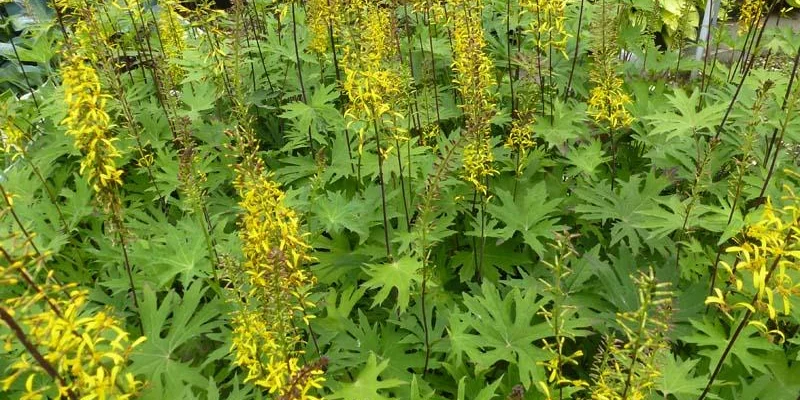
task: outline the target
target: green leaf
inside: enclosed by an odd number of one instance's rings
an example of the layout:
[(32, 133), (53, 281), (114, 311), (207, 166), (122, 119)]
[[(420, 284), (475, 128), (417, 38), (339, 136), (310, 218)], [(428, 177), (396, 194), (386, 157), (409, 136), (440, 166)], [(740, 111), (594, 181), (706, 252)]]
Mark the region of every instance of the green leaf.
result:
[[(768, 374), (768, 362), (767, 353), (778, 350), (776, 346), (760, 335), (756, 328), (748, 326), (744, 328), (732, 347), (725, 361), (725, 365), (730, 366), (735, 358), (739, 360), (749, 375), (757, 371)], [(701, 321), (690, 320), (692, 326), (696, 329), (696, 333), (683, 338), (685, 342), (697, 344), (701, 349), (697, 352), (715, 365), (720, 358), (729, 340), (729, 336), (718, 322), (705, 319)]]
[[(668, 180), (657, 177), (652, 173), (643, 178), (637, 175), (633, 176), (626, 182), (619, 182), (618, 192), (611, 190), (610, 184), (603, 182), (590, 186), (576, 188), (575, 193), (584, 203), (576, 206), (575, 210), (584, 218), (602, 222), (611, 221), (611, 246), (625, 239), (634, 253), (638, 253), (641, 246), (641, 238), (646, 238), (650, 235), (638, 226), (647, 223), (647, 216), (642, 211), (651, 209), (653, 201), (660, 198), (660, 194), (669, 184)], [(655, 241), (646, 242), (651, 248), (655, 248)]]
[(151, 398), (170, 398), (169, 394), (180, 393), (185, 387), (207, 388), (207, 380), (197, 363), (210, 361), (193, 345), (199, 345), (199, 340), (225, 324), (220, 316), (227, 308), (225, 303), (216, 299), (200, 305), (204, 290), (201, 283), (195, 283), (188, 287), (181, 298), (172, 290), (159, 303), (156, 293), (146, 285), (140, 301), (143, 330), (147, 340), (135, 350), (131, 356), (131, 372), (150, 376), (150, 386), (146, 392)]
[(562, 228), (555, 223), (560, 219), (554, 216), (562, 199), (555, 199), (547, 200), (548, 196), (545, 182), (541, 182), (527, 189), (516, 201), (511, 193), (502, 189), (496, 190), (496, 194), (501, 204), (491, 203), (487, 207), (490, 215), (504, 224), (504, 228), (488, 230), (486, 235), (490, 237), (498, 237), (504, 240), (508, 240), (517, 232), (521, 233), (525, 242), (541, 257), (545, 254), (545, 247), (539, 238), (551, 238), (554, 232)]
[(420, 260), (413, 257), (406, 256), (389, 263), (366, 265), (365, 272), (371, 277), (368, 281), (364, 283), (364, 287), (372, 289), (376, 288), (380, 288), (373, 298), (373, 307), (384, 302), (388, 297), (394, 288), (397, 294), (397, 299), (395, 308), (399, 313), (403, 313), (407, 310), (410, 298), (410, 293), (415, 284), (422, 282), (422, 276), (421, 272), (422, 264)]
[(476, 373), (491, 368), (502, 360), (517, 366), (521, 383), (527, 388), (534, 382), (544, 379), (544, 368), (537, 363), (548, 359), (549, 353), (535, 342), (552, 335), (552, 328), (536, 314), (548, 302), (548, 298), (542, 296), (534, 290), (521, 291), (518, 287), (503, 296), (493, 284), (486, 282), (481, 287), (481, 294), (477, 296), (464, 294), (464, 304), (467, 308), (466, 312), (452, 314), (449, 330), (452, 346), (452, 354), (458, 361), (464, 353), (475, 366)]
[(677, 138), (690, 138), (696, 133), (704, 132), (711, 133), (721, 121), (724, 112), (727, 106), (727, 102), (723, 102), (699, 106), (701, 96), (699, 90), (695, 90), (689, 97), (683, 89), (676, 89), (673, 95), (665, 95), (669, 102), (677, 112), (668, 111), (646, 117), (654, 128), (648, 134), (653, 135), (660, 135), (665, 134), (667, 141)]
[(678, 357), (671, 354), (667, 354), (660, 365), (661, 375), (655, 386), (666, 398), (671, 395), (678, 400), (683, 400), (696, 399), (702, 392), (705, 387), (708, 380), (707, 375), (695, 376), (695, 368), (701, 359), (692, 359), (682, 360)]
[(374, 353), (370, 353), (367, 363), (353, 382), (345, 384), (341, 388), (330, 395), (326, 397), (331, 400), (341, 399), (346, 400), (386, 400), (391, 399), (379, 393), (384, 389), (394, 388), (408, 383), (398, 379), (387, 379), (379, 380), (379, 376), (387, 367), (390, 360), (387, 359), (378, 364)]
[(191, 120), (199, 119), (201, 112), (208, 110), (214, 107), (216, 101), (217, 89), (211, 80), (200, 81), (192, 84), (183, 86), (181, 101), (186, 105), (190, 109), (182, 112)]
[(474, 396), (471, 394), (467, 398), (467, 389), (465, 383), (466, 376), (459, 380), (458, 389), (458, 400), (463, 400), (467, 399), (474, 400), (489, 400), (493, 399), (499, 395), (495, 394), (498, 387), (502, 380), (502, 376), (494, 381), (494, 382), (483, 388)]
[(582, 145), (569, 151), (567, 157), (569, 164), (575, 166), (570, 170), (569, 175), (574, 176), (583, 173), (591, 177), (595, 177), (597, 167), (610, 160), (612, 158), (604, 155), (600, 141), (592, 139), (589, 145)]
[(355, 198), (347, 199), (343, 192), (327, 191), (325, 196), (315, 200), (313, 209), (323, 228), (326, 232), (336, 234), (340, 233), (346, 229), (359, 235), (359, 244), (363, 244), (369, 237), (369, 230), (372, 215), (362, 215), (369, 210), (363, 202)]

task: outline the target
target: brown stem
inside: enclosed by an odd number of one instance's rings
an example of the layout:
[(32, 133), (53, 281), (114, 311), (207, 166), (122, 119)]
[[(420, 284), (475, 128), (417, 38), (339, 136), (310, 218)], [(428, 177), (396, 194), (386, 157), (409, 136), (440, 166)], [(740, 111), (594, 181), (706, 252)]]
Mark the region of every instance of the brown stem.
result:
[(20, 326), (4, 306), (0, 306), (0, 317), (9, 327), (17, 338), (45, 372), (63, 388), (65, 389), (68, 397), (72, 400), (78, 400), (78, 395), (70, 389), (68, 384), (65, 379), (61, 376), (53, 366), (41, 353), (29, 339)]

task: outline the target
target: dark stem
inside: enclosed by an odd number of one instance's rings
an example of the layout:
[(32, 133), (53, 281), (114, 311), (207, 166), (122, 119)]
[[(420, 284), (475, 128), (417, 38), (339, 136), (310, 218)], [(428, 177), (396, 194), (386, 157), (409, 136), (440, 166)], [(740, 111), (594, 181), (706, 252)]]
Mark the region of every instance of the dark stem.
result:
[(384, 225), (384, 235), (387, 258), (391, 260), (392, 256), (389, 238), (389, 226), (386, 207), (385, 180), (384, 178), (382, 162), (382, 148), (380, 142), (380, 136), (377, 124), (377, 120), (373, 113), (373, 127), (376, 140), (378, 161), (379, 175), (381, 193), (382, 209), (382, 213)]
[(438, 92), (438, 85), (437, 81), (435, 57), (433, 51), (433, 46), (432, 37), (435, 33), (434, 26), (434, 22), (431, 16), (430, 11), (430, 5), (429, 0), (426, 0), (426, 13), (428, 25), (429, 33), (429, 44), (431, 67), (433, 82), (434, 95), (436, 115), (437, 115), (437, 124), (441, 125), (441, 120), (440, 116)]
[(43, 256), (42, 252), (36, 246), (31, 235), (27, 230), (19, 218), (14, 208), (9, 199), (9, 194), (5, 191), (4, 186), (0, 183), (0, 195), (2, 195), (3, 199), (6, 204), (7, 208), (11, 214), (16, 223), (31, 246), (39, 257)]
[[(705, 399), (722, 367), (727, 356), (730, 352), (735, 342), (748, 322), (753, 313), (751, 310), (760, 297), (758, 292), (753, 297), (750, 303), (750, 307), (746, 311), (742, 319), (729, 340), (708, 381), (706, 386), (698, 399), (699, 400)], [(769, 282), (782, 257), (783, 253), (779, 252), (775, 257), (764, 279), (764, 283), (766, 286)], [(785, 249), (787, 243), (791, 242), (795, 228), (791, 226), (784, 240), (784, 245), (783, 249)]]
[(403, 172), (404, 170), (401, 157), (401, 150), (402, 148), (397, 137), (395, 137), (395, 141), (397, 150), (397, 157), (399, 172), (399, 180), (401, 188), (402, 199), (404, 208), (405, 218), (407, 226), (407, 231), (410, 232), (411, 230), (411, 224), (408, 204), (405, 186), (405, 180)]
[(36, 109), (40, 112), (39, 104), (37, 100), (32, 86), (30, 82), (26, 71), (25, 70), (20, 57), (18, 53), (17, 48), (12, 37), (9, 41), (11, 44), (14, 53), (18, 63), (25, 82), (33, 101)]
[[(295, 11), (295, 2), (291, 1), (291, 12), (292, 18), (294, 51), (295, 51), (296, 60), (298, 76), (303, 102), (308, 104), (308, 101), (302, 73), (302, 66), (299, 52), (299, 48), (297, 34), (297, 27)], [(310, 126), (309, 126), (307, 135), (311, 157), (314, 157), (314, 149)]]
[(582, 25), (582, 21), (584, 10), (584, 6), (585, 0), (581, 0), (579, 14), (577, 31), (576, 36), (576, 42), (572, 61), (568, 79), (567, 85), (564, 96), (565, 103), (569, 96), (570, 92), (574, 73), (576, 67), (577, 59), (579, 52), (581, 35)]
[[(781, 107), (781, 111), (785, 111), (788, 104), (789, 98), (791, 94), (795, 79), (798, 68), (798, 64), (800, 63), (800, 47), (798, 47), (793, 63), (793, 67), (789, 79), (786, 92), (785, 92), (782, 105)], [(777, 137), (778, 131), (778, 127), (773, 130), (772, 136), (768, 144), (764, 160), (764, 166), (766, 166), (769, 161), (771, 152), (776, 142), (775, 141)]]
[(78, 400), (78, 396), (71, 389), (66, 381), (57, 371), (53, 366), (39, 351), (33, 343), (31, 343), (24, 331), (5, 307), (0, 306), (0, 317), (9, 327), (17, 338), (45, 372), (63, 388), (65, 389), (68, 397), (72, 400)]
[(507, 67), (508, 71), (509, 81), (511, 100), (511, 114), (512, 120), (515, 116), (515, 97), (514, 86), (511, 57), (512, 46), (511, 43), (510, 22), (511, 6), (511, 0), (506, 0), (506, 20), (507, 52)]

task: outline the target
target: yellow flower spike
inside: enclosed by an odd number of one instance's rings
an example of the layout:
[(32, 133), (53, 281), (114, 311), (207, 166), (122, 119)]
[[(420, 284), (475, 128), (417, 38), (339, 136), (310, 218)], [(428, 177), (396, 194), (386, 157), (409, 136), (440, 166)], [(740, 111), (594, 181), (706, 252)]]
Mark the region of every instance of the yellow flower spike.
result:
[(108, 209), (114, 209), (118, 201), (116, 192), (121, 185), (121, 171), (116, 168), (116, 160), (121, 155), (114, 146), (110, 133), (110, 118), (104, 109), (105, 101), (102, 97), (100, 79), (94, 68), (84, 61), (84, 56), (75, 51), (66, 57), (61, 69), (65, 94), (65, 101), (69, 111), (68, 116), (60, 122), (67, 127), (67, 134), (75, 138), (75, 145), (84, 156), (79, 172), (86, 177), (97, 196), (98, 203), (102, 204)]
[(236, 354), (235, 363), (247, 370), (246, 381), (265, 388), (270, 393), (283, 395), (287, 393), (292, 372), (296, 368), (297, 356), (303, 353), (298, 349), (304, 340), (295, 333), (294, 324), (295, 318), (300, 318), (307, 324), (310, 318), (302, 312), (303, 290), (314, 282), (302, 268), (313, 259), (309, 254), (310, 248), (300, 230), (299, 218), (293, 210), (284, 204), (284, 194), (276, 183), (268, 176), (257, 174), (253, 177), (244, 179), (236, 186), (242, 197), (240, 205), (245, 212), (240, 222), (240, 231), (245, 259), (242, 272), (248, 277), (248, 297), (235, 296), (240, 305), (232, 321), (233, 329), (232, 351)]

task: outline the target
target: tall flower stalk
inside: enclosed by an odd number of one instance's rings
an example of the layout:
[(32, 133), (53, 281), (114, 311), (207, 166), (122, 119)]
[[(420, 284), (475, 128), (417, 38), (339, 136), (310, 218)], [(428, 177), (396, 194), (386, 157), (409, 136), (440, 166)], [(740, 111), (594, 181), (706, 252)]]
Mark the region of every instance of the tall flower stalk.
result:
[[(88, 291), (80, 289), (74, 284), (58, 284), (50, 272), (43, 274), (45, 259), (50, 256), (28, 251), (28, 238), (15, 248), (1, 248), (0, 281), (4, 286), (20, 288), (15, 294), (0, 301), (0, 319), (10, 329), (1, 336), (15, 359), (9, 366), (8, 375), (0, 381), (0, 390), (8, 391), (15, 382), (25, 380), (25, 398), (40, 398), (56, 396), (69, 399), (90, 398), (103, 398), (132, 399), (144, 385), (126, 370), (132, 350), (146, 340), (143, 336), (131, 342), (121, 323), (106, 310), (97, 310), (88, 303)], [(16, 341), (22, 348), (12, 348), (11, 343)], [(12, 243), (19, 243), (18, 239), (11, 237)], [(44, 283), (37, 278), (44, 275)]]
[(589, 76), (592, 87), (588, 101), (587, 113), (595, 122), (600, 127), (607, 129), (612, 153), (611, 176), (612, 190), (616, 181), (617, 131), (632, 124), (633, 118), (626, 108), (631, 102), (631, 98), (623, 88), (623, 81), (617, 71), (619, 66), (617, 37), (616, 32), (617, 19), (616, 4), (610, 0), (602, 0), (599, 9), (600, 15), (593, 27), (594, 41), (592, 48), (594, 52), (592, 57), (594, 64)]
[(491, 120), (496, 113), (496, 101), (494, 93), (496, 85), (493, 62), (485, 52), (486, 42), (483, 33), (481, 18), (483, 7), (482, 1), (460, 0), (452, 0), (453, 34), (453, 48), (454, 52), (453, 69), (456, 74), (454, 82), (464, 102), (460, 106), (464, 115), (467, 141), (463, 151), (463, 165), (462, 178), (471, 184), (483, 196), (487, 195), (487, 179), (499, 172), (493, 167), (494, 158), (490, 139), (491, 129)]
[(95, 199), (112, 218), (112, 229), (116, 230), (124, 256), (124, 264), (134, 305), (138, 308), (138, 299), (131, 266), (128, 257), (123, 230), (122, 203), (119, 192), (122, 186), (122, 171), (117, 166), (117, 160), (122, 156), (114, 143), (118, 140), (112, 135), (112, 121), (105, 109), (108, 96), (102, 92), (100, 78), (93, 66), (84, 60), (84, 55), (76, 48), (67, 58), (62, 66), (62, 76), (68, 113), (61, 123), (66, 126), (68, 135), (74, 138), (75, 146), (82, 154), (80, 172), (87, 180), (95, 193)]
[[(310, 320), (313, 316), (307, 310), (314, 306), (307, 298), (309, 289), (314, 283), (314, 277), (303, 267), (314, 260), (310, 253), (311, 248), (300, 226), (300, 218), (295, 211), (285, 204), (285, 194), (267, 172), (257, 150), (257, 142), (251, 129), (241, 125), (234, 135), (235, 148), (242, 158), (236, 167), (235, 187), (241, 199), (239, 204), (243, 211), (239, 226), (244, 262), (228, 271), (228, 277), (233, 284), (231, 290), (237, 309), (232, 318), (233, 332), (232, 350), (235, 354), (235, 363), (247, 371), (246, 381), (267, 389), (269, 393), (287, 399), (316, 399), (307, 392), (321, 387), (324, 361), (303, 364), (305, 341), (296, 328), (296, 321), (301, 320), (310, 328)], [(316, 340), (311, 329), (311, 337), (316, 347)]]
[[(769, 328), (765, 321), (777, 321), (779, 314), (790, 315), (793, 298), (800, 288), (792, 278), (800, 269), (800, 199), (787, 184), (784, 188), (786, 194), (782, 199), (785, 205), (781, 207), (775, 207), (769, 198), (759, 220), (747, 227), (739, 244), (728, 248), (727, 252), (737, 254), (737, 262), (733, 266), (725, 262), (719, 262), (731, 285), (722, 289), (715, 286), (714, 293), (706, 299), (706, 304), (714, 305), (731, 320), (739, 320), (712, 372), (699, 400), (704, 400), (709, 393), (727, 357), (746, 326), (752, 326), (766, 335), (776, 337), (781, 341), (786, 338), (783, 332), (778, 329)], [(735, 317), (731, 314), (738, 311), (742, 312), (740, 317)]]
[(350, 125), (357, 126), (358, 138), (358, 169), (360, 178), (361, 164), (368, 133), (372, 132), (376, 147), (384, 229), (384, 240), (387, 257), (391, 258), (392, 254), (389, 233), (390, 228), (386, 203), (386, 180), (383, 163), (386, 159), (386, 151), (382, 142), (387, 129), (397, 131), (395, 121), (404, 117), (402, 112), (407, 106), (408, 101), (406, 91), (409, 85), (409, 79), (406, 70), (396, 62), (396, 48), (392, 43), (390, 16), (388, 11), (373, 3), (354, 2), (349, 6), (350, 14), (354, 19), (351, 26), (344, 34), (344, 42), (342, 48), (343, 88), (349, 100), (345, 113)]
[(624, 335), (623, 339), (608, 338), (605, 349), (599, 355), (594, 367), (594, 383), (591, 388), (591, 399), (596, 400), (613, 400), (648, 399), (654, 385), (661, 375), (657, 362), (661, 355), (669, 350), (668, 334), (672, 308), (672, 293), (668, 283), (658, 282), (651, 268), (648, 272), (641, 272), (634, 280), (638, 287), (639, 306), (636, 310), (617, 314), (617, 322)]

